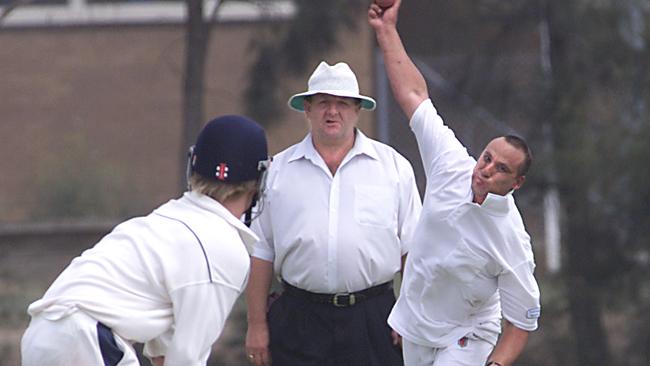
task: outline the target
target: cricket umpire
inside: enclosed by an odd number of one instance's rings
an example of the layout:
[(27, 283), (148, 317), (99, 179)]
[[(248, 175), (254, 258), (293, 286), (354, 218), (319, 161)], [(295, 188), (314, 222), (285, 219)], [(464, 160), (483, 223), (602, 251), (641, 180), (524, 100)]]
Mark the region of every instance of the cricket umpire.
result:
[(382, 52), (394, 97), (410, 120), (410, 126), (416, 137), (427, 180), (423, 209), (406, 265), (400, 296), (389, 318), (389, 324), (402, 335), (405, 366), (428, 366), (477, 365), (510, 366), (519, 355), (527, 342), (529, 333), (537, 328), (537, 320), (540, 314), (539, 289), (533, 273), (535, 266), (530, 240), (513, 197), (513, 191), (521, 187), (531, 163), (531, 154), (524, 140), (515, 136), (498, 137), (489, 142), (477, 160), (469, 156), (466, 149), (445, 124), (429, 98), (425, 80), (406, 52), (397, 30), (398, 11), (401, 1), (397, 0), (391, 7), (382, 8), (373, 3), (369, 8), (368, 17)]
[(94, 246), (75, 258), (53, 283), (41, 299), (31, 304), (27, 312), (33, 317), (21, 341), (22, 366), (139, 365), (132, 343), (145, 343), (144, 353), (157, 365), (176, 366), (197, 366), (206, 364), (212, 345), (216, 341), (235, 302), (245, 287), (250, 264), (247, 247), (257, 240), (256, 235), (239, 219), (252, 206), (268, 163), (267, 143), (264, 131), (257, 123), (244, 117), (231, 115), (216, 118), (205, 125), (189, 155), (188, 170), (189, 190), (180, 198), (170, 200), (146, 216), (131, 219), (120, 224)]
[[(395, 300), (392, 284), (395, 276), (401, 269), (401, 259), (408, 251), (409, 244), (421, 207), (413, 170), (409, 162), (392, 148), (365, 136), (357, 127), (361, 110), (374, 110), (375, 100), (360, 94), (356, 76), (347, 63), (328, 64), (322, 61), (309, 78), (307, 91), (293, 95), (288, 102), (291, 109), (304, 113), (311, 130), (303, 140), (276, 155), (268, 176), (266, 208), (252, 226), (262, 239), (254, 245), (250, 282), (247, 291), (249, 325), (246, 346), (250, 360), (254, 365), (295, 366), (393, 366), (402, 365), (401, 351), (386, 321)], [(267, 318), (267, 297), (273, 273), (281, 279), (284, 289), (281, 297), (271, 304)]]

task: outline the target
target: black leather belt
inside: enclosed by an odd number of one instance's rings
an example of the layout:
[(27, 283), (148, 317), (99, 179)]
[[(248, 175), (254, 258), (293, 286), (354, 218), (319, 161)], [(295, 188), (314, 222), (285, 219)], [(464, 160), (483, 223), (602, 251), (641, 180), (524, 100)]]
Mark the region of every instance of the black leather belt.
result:
[(301, 289), (289, 284), (283, 280), (282, 282), (285, 293), (292, 296), (304, 298), (316, 303), (331, 304), (336, 307), (349, 307), (378, 295), (385, 293), (393, 288), (393, 282), (391, 281), (359, 291), (351, 293), (341, 293), (333, 294), (315, 293)]

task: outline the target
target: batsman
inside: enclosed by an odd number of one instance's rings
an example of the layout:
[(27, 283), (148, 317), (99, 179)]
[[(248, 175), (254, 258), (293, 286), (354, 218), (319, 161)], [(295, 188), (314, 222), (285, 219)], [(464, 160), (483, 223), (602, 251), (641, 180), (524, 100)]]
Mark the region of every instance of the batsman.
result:
[(139, 365), (132, 343), (145, 343), (144, 352), (156, 366), (197, 366), (206, 364), (212, 345), (216, 341), (235, 302), (245, 287), (250, 264), (247, 248), (258, 238), (239, 218), (252, 207), (260, 191), (268, 163), (267, 143), (264, 131), (256, 122), (241, 116), (223, 116), (213, 120), (204, 127), (189, 155), (188, 170), (189, 190), (180, 198), (171, 200), (144, 217), (133, 218), (117, 226), (97, 244), (72, 261), (41, 298), (28, 307), (32, 319), (21, 341), (22, 366)]
[(425, 80), (406, 52), (396, 27), (401, 0), (397, 0), (389, 7), (369, 6), (368, 17), (381, 49), (393, 94), (404, 113), (408, 116), (419, 147), (427, 181), (422, 213), (406, 263), (400, 295), (387, 321), (403, 338), (403, 353), (406, 366), (451, 366), (463, 365), (510, 366), (519, 355), (527, 342), (529, 333), (537, 328), (537, 320), (540, 314), (539, 289), (533, 273), (535, 266), (530, 240), (512, 194), (522, 186), (531, 163), (531, 153), (524, 139), (513, 135), (497, 137), (490, 141), (476, 160), (468, 155), (467, 150), (444, 123), (429, 97)]

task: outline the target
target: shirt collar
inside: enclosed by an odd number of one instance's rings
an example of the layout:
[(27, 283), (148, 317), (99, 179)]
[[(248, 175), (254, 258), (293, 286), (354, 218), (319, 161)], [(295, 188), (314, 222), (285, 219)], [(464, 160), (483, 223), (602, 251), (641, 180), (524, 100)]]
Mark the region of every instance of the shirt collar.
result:
[(509, 213), (509, 201), (513, 199), (511, 191), (505, 195), (501, 195), (490, 193), (488, 193), (484, 202), (480, 205), (481, 209), (486, 210), (490, 214), (498, 216), (503, 216)]
[[(379, 159), (377, 151), (372, 144), (370, 139), (363, 134), (360, 129), (355, 129), (355, 142), (352, 148), (348, 153), (348, 157), (351, 158), (357, 155), (366, 155), (376, 160)], [(312, 134), (308, 133), (304, 139), (296, 145), (296, 148), (288, 160), (290, 162), (303, 158), (306, 158), (312, 161), (317, 161), (318, 153), (314, 147), (312, 141)]]
[(375, 148), (371, 142), (372, 140), (367, 137), (358, 129), (356, 129), (356, 136), (355, 143), (351, 151), (356, 155), (363, 154), (368, 156), (376, 160), (380, 160), (378, 154)]
[(226, 208), (219, 202), (212, 198), (196, 192), (188, 191), (190, 192), (185, 192), (181, 200), (186, 200), (193, 205), (217, 215), (237, 230), (248, 250), (258, 239), (257, 235), (244, 224), (240, 219), (236, 217)]

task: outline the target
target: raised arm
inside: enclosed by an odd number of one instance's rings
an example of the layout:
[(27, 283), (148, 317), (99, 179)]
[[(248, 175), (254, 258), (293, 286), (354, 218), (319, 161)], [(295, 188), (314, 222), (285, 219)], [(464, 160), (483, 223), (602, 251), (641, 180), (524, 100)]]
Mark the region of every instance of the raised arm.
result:
[(377, 40), (383, 55), (387, 74), (389, 79), (393, 94), (404, 113), (410, 118), (421, 102), (429, 97), (425, 79), (407, 54), (397, 30), (398, 11), (402, 0), (396, 0), (391, 7), (383, 9), (374, 3), (369, 6), (368, 17), (369, 23), (375, 31)]

